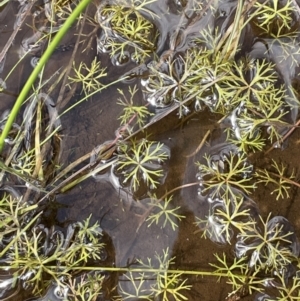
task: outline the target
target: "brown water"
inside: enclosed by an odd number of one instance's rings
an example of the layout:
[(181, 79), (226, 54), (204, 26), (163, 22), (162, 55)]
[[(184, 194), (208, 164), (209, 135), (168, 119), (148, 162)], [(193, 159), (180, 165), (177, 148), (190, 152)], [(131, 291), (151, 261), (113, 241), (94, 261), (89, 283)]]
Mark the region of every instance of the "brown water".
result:
[[(57, 194), (44, 202), (45, 206), (43, 220), (45, 224), (66, 227), (72, 222), (81, 221), (92, 214), (91, 222), (99, 221), (105, 235), (107, 258), (98, 264), (102, 266), (124, 267), (138, 259), (145, 262), (149, 258), (155, 259), (155, 254), (162, 254), (163, 250), (169, 249), (168, 258), (176, 258), (170, 268), (191, 271), (213, 271), (209, 263), (216, 263), (215, 253), (221, 255), (224, 251), (232, 262), (235, 256), (235, 236), (230, 244), (217, 244), (208, 239), (203, 238), (202, 233), (195, 224), (197, 217), (204, 217), (208, 210), (208, 205), (198, 195), (198, 185), (176, 190), (173, 194), (172, 207), (180, 207), (178, 213), (184, 217), (174, 231), (169, 223), (163, 228), (161, 223), (149, 225), (143, 218), (149, 196), (144, 195), (138, 200), (127, 190), (113, 185), (108, 175), (100, 180), (92, 177), (82, 182), (64, 194)], [(202, 111), (189, 114), (180, 120), (177, 110), (157, 122), (138, 135), (165, 144), (170, 150), (170, 158), (166, 164), (167, 174), (164, 184), (154, 192), (159, 196), (181, 185), (195, 182), (197, 171), (195, 161), (201, 161), (205, 153), (215, 154), (224, 142), (224, 128), (219, 128), (217, 121), (222, 117), (206, 108)], [(94, 95), (62, 116), (60, 120), (62, 127), (59, 133), (61, 141), (59, 162), (63, 168), (107, 141), (115, 139), (115, 131), (121, 126), (118, 118), (122, 112), (122, 107), (116, 104), (119, 95), (117, 88), (127, 90), (128, 84), (123, 82), (108, 88)], [(293, 185), (289, 192), (291, 197), (277, 200), (269, 186), (260, 185), (250, 196), (256, 204), (261, 215), (265, 220), (269, 213), (287, 218), (298, 237), (300, 232), (299, 205), (300, 200), (298, 188)], [(74, 57), (75, 65), (82, 61), (89, 65), (96, 56), (109, 75), (102, 81), (106, 83), (116, 80), (137, 65), (131, 62), (120, 67), (113, 65), (107, 53), (97, 53), (96, 34), (101, 31), (100, 27), (88, 36), (94, 30), (96, 21), (87, 21), (83, 28), (82, 40)], [(222, 1), (217, 6), (216, 18), (210, 10), (193, 24), (180, 24), (185, 28), (176, 49), (177, 53), (183, 53), (189, 46), (192, 39), (205, 27), (219, 24), (223, 32), (233, 20), (233, 13), (237, 1)], [(181, 6), (172, 1), (160, 0), (148, 7), (161, 18), (153, 19), (159, 33), (157, 45), (158, 56), (170, 48), (170, 36), (177, 30), (183, 15)], [(300, 132), (297, 128), (279, 149), (274, 149), (266, 155), (263, 151), (249, 154), (249, 160), (255, 167), (264, 168), (271, 167), (271, 158), (286, 165), (290, 171), (294, 168), (296, 175), (295, 181), (298, 182)], [(189, 300), (225, 300), (231, 290), (225, 278), (218, 282), (216, 277), (181, 275), (192, 288), (181, 293)], [(39, 28), (46, 21), (42, 2), (35, 2), (32, 10), (8, 51), (0, 77), (4, 79), (18, 60), (21, 45), (37, 31), (32, 26)], [(29, 62), (34, 57), (39, 57), (47, 46), (43, 44), (39, 48), (29, 53), (16, 68), (6, 82), (7, 89), (0, 94), (1, 100), (0, 104), (1, 112), (11, 108), (32, 69)], [(80, 25), (72, 28), (52, 56), (43, 73), (43, 79), (47, 79), (56, 72), (60, 73), (70, 62)], [(20, 6), (17, 1), (11, 1), (0, 12), (0, 50), (4, 48), (13, 30)], [(98, 300), (113, 300), (114, 295), (121, 293), (120, 286), (126, 291), (131, 292), (134, 287), (120, 274), (107, 272), (109, 280), (104, 288), (105, 294)], [(72, 97), (68, 100), (69, 86), (58, 104), (60, 84), (50, 93), (60, 114), (83, 96), (80, 85), (71, 93)], [(279, 53), (267, 56), (275, 62), (284, 82), (298, 81), (298, 61), (291, 67), (289, 62), (275, 61)], [(242, 45), (241, 55), (257, 52), (262, 54), (256, 33), (247, 28), (246, 35), (241, 37)], [(31, 296), (30, 292), (22, 289), (16, 294), (14, 293), (0, 300), (27, 300)], [(211, 132), (201, 150), (196, 150), (209, 129)], [(289, 117), (293, 124), (297, 119), (297, 109)], [(88, 15), (94, 17), (95, 6), (91, 5), (88, 10)], [(254, 300), (256, 292), (251, 295), (242, 296), (243, 300)], [(137, 98), (138, 104), (144, 104), (143, 96), (140, 91)], [(40, 15), (33, 19), (32, 13), (42, 10)], [(296, 11), (295, 26), (299, 26), (299, 16)], [(140, 78), (129, 85), (140, 84)], [(45, 86), (49, 88), (57, 76)], [(16, 122), (22, 123), (21, 113)], [(208, 4), (204, 1), (200, 1), (204, 8)], [(163, 300), (161, 295), (153, 300)], [(87, 159), (80, 167), (89, 163)], [(272, 293), (271, 289), (267, 288), (268, 293)], [(176, 300), (171, 295), (169, 300)], [(265, 150), (272, 146), (268, 144)]]

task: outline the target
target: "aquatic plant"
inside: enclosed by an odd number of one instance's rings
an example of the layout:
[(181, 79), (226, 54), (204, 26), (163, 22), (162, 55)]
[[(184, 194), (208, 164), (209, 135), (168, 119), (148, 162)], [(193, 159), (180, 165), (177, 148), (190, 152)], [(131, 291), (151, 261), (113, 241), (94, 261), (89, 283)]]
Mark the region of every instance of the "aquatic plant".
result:
[(276, 300), (281, 301), (294, 301), (299, 299), (300, 295), (300, 284), (299, 269), (296, 274), (292, 279), (291, 283), (288, 283), (285, 278), (285, 275), (277, 275), (280, 281), (279, 285), (278, 283), (274, 283), (274, 286), (278, 289), (279, 293), (279, 297), (276, 297)]
[[(6, 251), (4, 259), (8, 269), (14, 270), (13, 277), (15, 282), (20, 281), (25, 289), (32, 289), (34, 293), (42, 293), (49, 285), (53, 280), (57, 285), (62, 286), (63, 278), (70, 278), (72, 274), (72, 269), (85, 263), (90, 259), (97, 260), (101, 260), (100, 255), (105, 245), (101, 241), (101, 235), (102, 231), (99, 227), (97, 223), (89, 227), (89, 218), (83, 223), (78, 223), (69, 226), (65, 236), (62, 231), (53, 228), (49, 229), (42, 224), (38, 224), (25, 232), (21, 232), (13, 242), (13, 249)], [(78, 231), (76, 233), (76, 227), (78, 227)]]
[(99, 6), (96, 17), (103, 30), (98, 40), (98, 50), (105, 53), (108, 52), (117, 66), (126, 63), (131, 60), (137, 63), (142, 63), (155, 52), (156, 44), (158, 33), (154, 25), (150, 21), (145, 18), (146, 14), (154, 18), (154, 14), (145, 7), (149, 4), (157, 0), (132, 0), (130, 1), (119, 1), (113, 4), (105, 3)]
[[(44, 56), (34, 72), (40, 76), (40, 83), (33, 88), (34, 92), (25, 108), (24, 123), (9, 130), (12, 118), (7, 124), (5, 115), (0, 125), (8, 124), (1, 137), (8, 138), (1, 162), (1, 182), (4, 186), (10, 181), (29, 186), (25, 193), (16, 193), (6, 188), (1, 201), (1, 254), (7, 270), (15, 274), (9, 276), (10, 284), (15, 283), (23, 290), (33, 290), (37, 295), (46, 293), (45, 299), (51, 299), (50, 290), (54, 287), (68, 292), (63, 296), (73, 300), (105, 298), (104, 289), (112, 295), (117, 289), (121, 299), (139, 299), (186, 300), (191, 287), (189, 275), (225, 277), (231, 286), (230, 301), (236, 300), (258, 291), (263, 297), (287, 301), (299, 299), (299, 276), (297, 271), (299, 248), (294, 229), (284, 217), (262, 218), (255, 203), (248, 197), (260, 183), (275, 185), (276, 199), (289, 197), (290, 185), (300, 186), (293, 179), (294, 173), (286, 174), (286, 167), (276, 161), (263, 171), (248, 154), (262, 151), (267, 143), (281, 145), (289, 128), (295, 128), (298, 102), (290, 85), (298, 60), (295, 1), (232, 1), (224, 4), (217, 1), (183, 1), (170, 7), (179, 9), (172, 13), (179, 21), (167, 34), (166, 44), (157, 51), (158, 35), (158, 16), (151, 11), (154, 0), (124, 0), (98, 2), (94, 22), (89, 14), (78, 17), (78, 38), (69, 64), (54, 83), (43, 79), (41, 69), (45, 61)], [(203, 230), (203, 236), (222, 244), (237, 242), (233, 258), (229, 260), (227, 255), (216, 255), (217, 263), (212, 263), (212, 270), (187, 270), (178, 268), (169, 249), (159, 252), (151, 259), (140, 259), (123, 267), (106, 264), (99, 266), (104, 250), (99, 223), (90, 226), (91, 215), (87, 220), (74, 222), (64, 229), (46, 226), (41, 223), (45, 203), (55, 198), (55, 193), (61, 193), (91, 177), (106, 172), (119, 190), (123, 189), (132, 200), (151, 201), (144, 206), (144, 202), (138, 204), (141, 214), (133, 213), (140, 219), (139, 228), (145, 220), (150, 228), (153, 224), (178, 230), (178, 222), (186, 216), (180, 214), (182, 204), (170, 194), (195, 185), (199, 194), (188, 200), (207, 209), (195, 224)], [(121, 97), (117, 100), (123, 109), (119, 117), (121, 125), (112, 141), (102, 142), (56, 174), (58, 167), (55, 144), (58, 133), (58, 109), (54, 112), (51, 108), (63, 108), (62, 101), (51, 102), (48, 95), (59, 83), (63, 86), (58, 98), (65, 98), (64, 87), (69, 83), (71, 96), (78, 85), (82, 85), (83, 97), (65, 110), (64, 114), (94, 94), (126, 78), (140, 81), (128, 87), (128, 93), (119, 90)], [(167, 190), (162, 197), (153, 195), (152, 191), (165, 183), (167, 163), (170, 157), (168, 142), (150, 141), (142, 131), (158, 122), (176, 110), (180, 117), (188, 117), (203, 110), (209, 110), (212, 115), (222, 115), (216, 125), (224, 138), (223, 145), (206, 149), (204, 157), (197, 147), (197, 181)], [(124, 65), (131, 60), (140, 65), (135, 69), (127, 71), (116, 81), (105, 84), (98, 80), (110, 73), (100, 66), (101, 58), (95, 57), (90, 64), (74, 59), (83, 35), (85, 20), (94, 28), (90, 36), (91, 42), (99, 24), (97, 43), (98, 52), (109, 53), (115, 66)], [(61, 13), (59, 0), (53, 4), (58, 6), (45, 11), (46, 22), (59, 23), (73, 10), (69, 4)], [(248, 33), (255, 35), (255, 41), (262, 41), (263, 51), (251, 44), (247, 50), (242, 46)], [(286, 74), (277, 62), (289, 64), (289, 53), (294, 68)], [(265, 288), (270, 284), (278, 293), (277, 297), (266, 297)], [(119, 284), (105, 284), (105, 276), (115, 277)], [(137, 99), (140, 86), (145, 98)], [(25, 91), (17, 102), (17, 108), (25, 97)], [(277, 45), (280, 49), (280, 56), (275, 60)], [(31, 77), (25, 85), (31, 88), (33, 81)], [(44, 90), (44, 82), (53, 86)], [(178, 145), (170, 143), (175, 151)], [(199, 144), (203, 146), (208, 136)], [(88, 42), (85, 50), (92, 47)], [(44, 38), (51, 39), (47, 32)], [(50, 2), (44, 8), (49, 9)]]
[[(163, 250), (162, 256), (156, 253), (154, 261), (149, 257), (146, 261), (138, 260), (137, 263), (146, 270), (144, 273), (129, 272), (129, 275), (125, 274), (125, 279), (120, 281), (120, 291), (123, 296), (122, 300), (131, 299), (137, 297), (142, 299), (151, 300), (154, 298), (160, 298), (165, 301), (172, 300), (180, 301), (188, 299), (184, 294), (185, 290), (190, 290), (191, 286), (185, 283), (187, 280), (181, 280), (181, 273), (174, 273), (169, 271), (169, 267), (173, 262), (173, 258), (169, 258), (170, 254), (168, 249)], [(130, 288), (124, 289), (122, 283), (124, 280), (129, 282), (134, 289), (134, 294), (130, 292)], [(146, 273), (148, 269), (150, 273)], [(153, 267), (157, 266), (157, 268)]]
[(163, 202), (161, 201), (157, 203), (157, 200), (154, 196), (154, 199), (151, 199), (153, 204), (150, 204), (150, 206), (156, 207), (152, 209), (152, 210), (151, 214), (147, 217), (146, 221), (148, 222), (148, 227), (150, 227), (153, 223), (157, 224), (155, 225), (162, 224), (162, 228), (166, 227), (167, 224), (170, 224), (174, 232), (178, 226), (177, 222), (173, 221), (176, 220), (182, 221), (180, 220), (186, 217), (183, 215), (178, 214), (177, 211), (179, 211), (180, 207), (180, 206), (173, 208), (171, 203), (173, 196), (168, 197), (170, 198), (165, 198)]
[(120, 142), (118, 149), (118, 159), (115, 170), (122, 178), (121, 183), (126, 186), (128, 186), (135, 193), (142, 185), (146, 185), (149, 189), (155, 189), (163, 180), (164, 176), (162, 165), (170, 156), (168, 148), (161, 143), (147, 140), (146, 138), (141, 140), (131, 140), (128, 142)]
[(81, 62), (80, 63), (77, 69), (75, 66), (75, 62), (73, 62), (73, 69), (75, 73), (74, 77), (69, 76), (69, 78), (70, 84), (75, 83), (80, 83), (82, 86), (82, 91), (84, 91), (85, 95), (87, 95), (94, 91), (95, 91), (102, 87), (104, 85), (98, 80), (101, 78), (106, 76), (105, 68), (101, 68), (100, 63), (97, 59), (96, 56), (91, 63), (91, 65), (89, 68), (85, 63)]
[[(276, 201), (280, 198), (284, 199), (289, 197), (289, 191), (291, 188), (292, 183), (293, 185), (294, 174), (294, 170), (288, 175), (286, 175), (287, 167), (285, 166), (281, 163), (281, 165), (274, 160), (272, 160), (271, 168), (269, 170), (265, 169), (263, 170), (257, 169), (255, 176), (257, 179), (257, 183), (263, 183), (266, 185), (271, 184), (275, 187), (271, 193), (271, 194), (275, 193), (276, 195)], [(275, 171), (271, 171), (272, 168)]]
[(299, 34), (298, 30), (291, 28), (286, 28), (283, 23), (278, 29), (278, 31), (274, 33), (269, 33), (268, 37), (263, 40), (268, 44), (269, 50), (276, 63), (277, 62), (282, 63), (286, 62), (291, 68), (291, 70), (298, 65), (300, 51), (296, 44), (297, 42), (297, 37)]
[(8, 243), (12, 241), (14, 236), (21, 232), (37, 209), (37, 205), (29, 205), (23, 202), (22, 198), (19, 192), (11, 187), (6, 186), (1, 189), (0, 210), (0, 241), (3, 249)]
[(226, 102), (232, 95), (222, 87), (222, 83), (227, 78), (228, 74), (227, 69), (231, 62), (229, 61), (222, 62), (219, 57), (214, 57), (214, 51), (198, 45), (187, 50), (184, 55), (170, 56), (162, 62), (153, 62), (149, 67), (149, 75), (148, 79), (141, 82), (145, 88), (145, 92), (146, 100), (152, 105), (156, 107), (166, 107), (174, 103), (178, 105), (179, 109), (179, 117), (186, 115), (190, 112), (189, 105), (194, 102), (194, 107), (196, 111), (201, 110), (202, 106), (206, 105), (213, 111), (219, 111), (224, 112), (226, 109)]
[(16, 157), (17, 160), (11, 163), (12, 166), (16, 171), (26, 175), (32, 175), (35, 168), (35, 158), (34, 151), (32, 150), (17, 158)]
[(211, 157), (205, 154), (204, 158), (206, 162), (204, 163), (197, 162), (196, 164), (199, 168), (199, 172), (197, 176), (200, 183), (203, 188), (201, 189), (201, 193), (209, 193), (213, 199), (213, 197), (217, 197), (222, 198), (223, 196), (229, 198), (236, 195), (233, 189), (237, 188), (249, 195), (256, 185), (252, 183), (252, 175), (253, 167), (248, 163), (245, 154), (235, 154), (231, 152), (227, 155), (225, 155), (223, 160), (214, 161)]
[[(266, 280), (261, 278), (257, 277), (260, 271), (251, 269), (248, 264), (247, 257), (235, 258), (231, 261), (227, 258), (224, 252), (221, 257), (217, 254), (215, 254), (215, 258), (217, 259), (217, 263), (210, 263), (210, 265), (216, 269), (214, 273), (226, 273), (227, 283), (231, 285), (231, 291), (229, 295), (228, 294), (228, 299), (241, 298), (248, 295), (254, 292), (262, 292), (264, 284)], [(219, 277), (220, 282), (221, 277)]]
[(283, 25), (287, 28), (290, 28), (292, 25), (293, 17), (294, 9), (295, 11), (294, 5), (292, 0), (283, 1), (286, 3), (282, 3), (282, 1), (276, 0), (272, 0), (270, 1), (264, 1), (266, 2), (259, 1), (255, 1), (254, 7), (258, 9), (255, 13), (255, 21), (260, 27), (265, 28), (270, 32), (279, 27)]
[(134, 132), (134, 126), (131, 125), (132, 121), (133, 120), (134, 120), (138, 127), (138, 129), (142, 129), (145, 124), (146, 124), (147, 120), (147, 118), (155, 114), (149, 112), (148, 108), (145, 106), (140, 106), (136, 105), (136, 101), (134, 99), (138, 91), (138, 89), (135, 85), (133, 88), (129, 86), (129, 93), (130, 97), (128, 98), (122, 90), (118, 89), (118, 90), (122, 97), (121, 96), (118, 100), (118, 104), (122, 106), (123, 107), (122, 114), (119, 118), (121, 122), (120, 122), (122, 126), (126, 126), (126, 129), (130, 135)]
[(280, 217), (274, 217), (270, 220), (270, 213), (265, 222), (260, 216), (262, 226), (261, 230), (257, 223), (250, 223), (248, 226), (247, 231), (239, 233), (237, 236), (238, 240), (236, 247), (237, 256), (240, 258), (244, 256), (249, 256), (249, 268), (260, 269), (280, 273), (293, 262), (296, 261), (299, 254), (299, 243), (291, 226), (286, 218)]
[(67, 288), (67, 299), (74, 301), (83, 301), (81, 300), (90, 301), (94, 301), (103, 294), (103, 287), (102, 287), (105, 277), (98, 271), (86, 273), (73, 279), (69, 279), (69, 282), (66, 284)]
[(241, 195), (236, 194), (235, 196), (224, 196), (223, 199), (214, 199), (210, 207), (208, 215), (206, 216), (204, 220), (197, 218), (196, 224), (203, 230), (203, 236), (209, 238), (213, 241), (220, 243), (230, 243), (234, 233), (234, 230), (240, 233), (244, 233), (248, 228), (251, 225), (256, 222), (251, 218), (256, 212), (256, 206), (249, 200), (247, 200)]

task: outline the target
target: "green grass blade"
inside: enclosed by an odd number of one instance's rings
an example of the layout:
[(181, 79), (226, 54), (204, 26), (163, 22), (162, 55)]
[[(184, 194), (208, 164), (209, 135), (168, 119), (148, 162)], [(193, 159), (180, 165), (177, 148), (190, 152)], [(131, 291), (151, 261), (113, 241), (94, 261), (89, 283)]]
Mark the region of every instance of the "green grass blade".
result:
[(69, 29), (83, 10), (84, 10), (91, 0), (82, 0), (79, 4), (74, 10), (57, 33), (41, 58), (38, 64), (34, 69), (25, 84), (21, 92), (16, 101), (7, 121), (0, 137), (0, 151), (1, 153), (4, 145), (4, 141), (8, 135), (15, 119), (23, 103), (33, 84), (45, 65), (48, 61), (53, 52)]

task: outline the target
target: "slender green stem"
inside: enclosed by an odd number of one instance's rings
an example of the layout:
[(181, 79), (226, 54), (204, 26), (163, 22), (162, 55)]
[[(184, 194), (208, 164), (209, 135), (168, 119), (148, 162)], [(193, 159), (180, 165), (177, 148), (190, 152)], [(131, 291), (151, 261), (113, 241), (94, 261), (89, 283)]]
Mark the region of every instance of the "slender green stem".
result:
[[(114, 267), (100, 266), (99, 267), (95, 266), (87, 267), (89, 266), (80, 266), (82, 267), (70, 266), (72, 267), (58, 266), (60, 267), (47, 265), (47, 268), (52, 269), (68, 269), (68, 267), (70, 271), (77, 271), (75, 270), (84, 271), (97, 271), (116, 272), (125, 273), (123, 272), (140, 273), (164, 273), (166, 272), (170, 274), (179, 274), (188, 275), (205, 276), (228, 277), (228, 272), (219, 272), (199, 270), (191, 270), (167, 269), (145, 268), (142, 267), (140, 268)], [(250, 279), (257, 279), (258, 277), (240, 274), (236, 274), (241, 278)], [(7, 269), (12, 268), (9, 266), (0, 266), (0, 269)]]
[(55, 36), (47, 49), (41, 58), (39, 62), (32, 72), (30, 76), (24, 86), (19, 96), (16, 101), (7, 121), (0, 137), (0, 151), (1, 153), (4, 145), (4, 141), (8, 135), (15, 119), (23, 103), (33, 84), (41, 71), (45, 65), (48, 61), (54, 50), (58, 45), (70, 27), (75, 21), (82, 11), (84, 10), (91, 0), (82, 0), (65, 22)]

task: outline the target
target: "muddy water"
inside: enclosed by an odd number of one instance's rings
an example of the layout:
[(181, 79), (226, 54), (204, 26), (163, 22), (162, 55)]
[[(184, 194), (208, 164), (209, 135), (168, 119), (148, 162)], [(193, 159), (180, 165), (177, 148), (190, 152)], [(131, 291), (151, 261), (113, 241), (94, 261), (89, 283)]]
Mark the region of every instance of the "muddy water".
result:
[[(163, 250), (170, 250), (169, 258), (175, 257), (172, 269), (211, 271), (209, 263), (215, 261), (213, 254), (225, 252), (229, 258), (234, 259), (234, 239), (231, 245), (220, 245), (202, 237), (202, 233), (195, 224), (196, 217), (204, 217), (208, 205), (199, 197), (198, 185), (174, 191), (172, 205), (180, 207), (179, 214), (184, 216), (175, 230), (168, 224), (164, 226), (152, 224), (150, 228), (142, 216), (146, 209), (147, 196), (138, 201), (128, 192), (114, 186), (108, 179), (99, 181), (89, 178), (65, 194), (59, 194), (46, 206), (44, 220), (51, 225), (55, 224), (65, 227), (72, 222), (84, 220), (92, 213), (92, 222), (99, 221), (105, 233), (107, 258), (103, 265), (119, 267), (125, 266), (137, 259), (145, 261), (149, 258), (155, 259), (155, 253), (161, 254)], [(162, 142), (169, 147), (171, 155), (168, 164), (168, 171), (164, 185), (154, 192), (160, 195), (182, 185), (195, 182), (197, 171), (194, 161), (201, 161), (205, 153), (211, 153), (214, 146), (224, 143), (223, 129), (217, 128), (216, 123), (220, 117), (206, 110), (192, 114), (187, 118), (179, 119), (176, 111), (147, 129), (139, 136), (146, 137), (151, 134), (151, 140)], [(115, 103), (119, 95), (117, 88), (125, 90), (129, 84), (121, 83), (106, 89), (102, 92), (91, 97), (61, 117), (62, 126), (60, 162), (63, 168), (104, 142), (115, 138), (115, 132), (120, 126), (119, 117), (123, 109)], [(299, 238), (300, 232), (300, 199), (297, 187), (291, 187), (289, 198), (277, 201), (269, 188), (260, 185), (250, 197), (257, 204), (260, 213), (265, 219), (271, 211), (273, 217), (277, 215), (286, 217), (294, 227)], [(119, 68), (112, 63), (108, 54), (97, 54), (96, 36), (87, 34), (95, 28), (88, 23), (83, 29), (82, 42), (74, 59), (76, 63), (82, 61), (89, 65), (96, 55), (108, 74), (104, 82), (113, 81), (132, 69), (136, 66), (133, 62)], [(182, 17), (180, 13), (181, 6), (171, 1), (159, 1), (150, 7), (160, 18), (153, 21), (160, 33), (157, 47), (158, 56), (170, 48), (170, 37), (177, 29), (179, 21)], [(272, 150), (267, 157), (261, 151), (250, 155), (251, 162), (262, 169), (268, 167), (273, 159), (295, 169), (297, 177), (299, 166), (299, 149), (300, 133), (297, 129), (280, 149)], [(46, 46), (42, 43), (39, 48), (32, 50), (16, 68), (6, 82), (7, 87), (1, 96), (0, 111), (10, 109), (32, 69), (30, 61), (42, 54)], [(183, 293), (187, 300), (225, 300), (231, 288), (223, 280), (217, 283), (217, 278), (188, 276), (187, 283), (193, 287)], [(42, 13), (33, 20), (29, 15), (14, 41), (5, 59), (0, 78), (5, 78), (18, 59), (21, 47), (34, 37), (35, 31), (30, 28), (30, 24), (41, 27), (44, 20)], [(47, 79), (63, 66), (68, 66), (76, 41), (78, 28), (73, 27), (60, 46), (54, 53), (42, 76)], [(12, 32), (19, 10), (19, 3), (12, 1), (0, 11), (0, 49), (4, 48)], [(202, 28), (214, 23), (211, 12), (202, 17), (196, 25), (192, 24), (182, 35), (177, 47), (177, 51), (184, 51), (190, 41)], [(60, 113), (83, 97), (79, 86), (72, 92), (72, 96), (66, 104), (62, 101), (57, 104)], [(222, 5), (223, 16), (219, 16), (215, 22), (221, 24), (232, 11), (233, 0)], [(280, 69), (286, 82), (295, 76), (297, 68), (287, 71), (287, 66), (281, 63)], [(106, 288), (107, 292), (120, 280), (123, 289), (132, 290), (123, 278), (111, 274), (113, 286)], [(211, 133), (200, 151), (196, 150), (209, 129)], [(51, 93), (53, 99), (59, 98), (60, 86)], [(43, 4), (38, 2), (32, 11), (39, 11)], [(243, 297), (243, 300), (255, 300), (253, 295)], [(140, 92), (138, 100), (143, 105), (143, 96)], [(25, 300), (28, 296), (24, 297), (19, 293), (20, 300)], [(139, 84), (138, 79), (130, 85)], [(50, 88), (52, 80), (45, 85)], [(67, 86), (66, 95), (71, 90)], [(92, 15), (93, 7), (88, 11)], [(16, 294), (10, 300), (15, 300)]]

